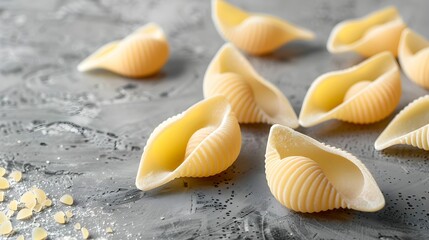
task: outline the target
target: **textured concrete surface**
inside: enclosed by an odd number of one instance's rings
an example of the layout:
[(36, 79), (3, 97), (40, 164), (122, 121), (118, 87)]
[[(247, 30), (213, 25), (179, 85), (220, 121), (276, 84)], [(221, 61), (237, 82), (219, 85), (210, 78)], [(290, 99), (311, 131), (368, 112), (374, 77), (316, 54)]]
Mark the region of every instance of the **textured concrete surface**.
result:
[[(48, 230), (53, 240), (67, 236), (80, 238), (80, 233), (73, 230), (73, 223), (79, 222), (87, 227), (94, 238), (125, 239), (206, 239), (210, 238), (253, 239), (429, 239), (429, 169), (427, 152), (405, 147), (395, 147), (382, 152), (374, 151), (373, 142), (392, 117), (373, 125), (359, 126), (333, 121), (311, 128), (298, 130), (317, 139), (349, 151), (362, 160), (373, 174), (386, 197), (386, 208), (376, 213), (362, 213), (345, 209), (317, 214), (297, 214), (282, 207), (271, 195), (266, 183), (263, 162), (269, 125), (242, 125), (243, 147), (239, 158), (233, 166), (223, 173), (213, 177), (201, 179), (179, 179), (157, 190), (145, 193), (135, 189), (134, 180), (141, 154), (147, 138), (155, 126), (165, 119), (182, 111), (202, 98), (202, 77), (209, 62), (223, 42), (215, 30), (210, 17), (210, 2), (201, 0), (151, 1), (125, 0), (67, 0), (2, 0), (0, 4), (0, 163), (10, 170), (16, 168), (25, 171), (23, 183), (14, 185), (1, 207), (33, 185), (43, 188), (56, 200), (66, 191), (76, 198), (75, 215), (70, 224), (61, 226), (54, 223), (52, 216), (55, 211), (64, 208), (60, 204), (24, 223), (14, 221), (15, 231), (28, 237), (33, 226), (40, 224)], [(313, 30), (317, 33), (318, 39), (312, 43), (294, 43), (269, 56), (261, 58), (249, 57), (250, 61), (261, 74), (280, 88), (299, 112), (306, 90), (317, 76), (328, 71), (349, 67), (363, 59), (352, 54), (332, 56), (324, 48), (331, 28), (341, 20), (362, 15), (390, 4), (397, 5), (407, 23), (425, 36), (429, 36), (428, 1), (334, 0), (288, 0), (250, 1), (238, 0), (233, 2), (246, 9), (274, 14)], [(158, 22), (165, 30), (170, 40), (172, 55), (164, 70), (156, 76), (146, 80), (131, 80), (103, 71), (82, 74), (76, 71), (77, 63), (104, 43), (120, 38), (149, 21)], [(427, 93), (403, 76), (403, 96), (396, 112), (414, 99)], [(109, 236), (103, 231), (106, 226), (113, 226), (115, 233)]]

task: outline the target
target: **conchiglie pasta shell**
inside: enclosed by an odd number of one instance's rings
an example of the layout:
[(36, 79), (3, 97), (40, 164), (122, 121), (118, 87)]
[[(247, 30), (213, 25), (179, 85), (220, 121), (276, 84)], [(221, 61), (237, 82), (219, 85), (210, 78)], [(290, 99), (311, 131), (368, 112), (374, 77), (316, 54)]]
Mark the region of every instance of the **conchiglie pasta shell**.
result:
[(264, 79), (254, 70), (250, 64), (232, 44), (225, 44), (218, 52), (207, 69), (204, 79), (203, 88), (205, 97), (207, 98), (218, 95), (223, 95), (228, 99), (237, 118), (240, 123), (280, 123), (294, 128), (298, 127), (298, 121), (295, 113), (288, 100), (275, 86)]
[(241, 148), (241, 134), (239, 125), (237, 120), (232, 112), (229, 104), (223, 96), (218, 96), (201, 101), (188, 109), (188, 110), (165, 121), (156, 128), (150, 136), (144, 149), (136, 179), (136, 184), (137, 188), (146, 191), (160, 186), (180, 177), (205, 177), (214, 175), (219, 173), (231, 166), (238, 156)]
[(429, 94), (418, 99), (417, 99), (404, 108), (389, 124), (377, 139), (375, 143), (375, 147), (377, 150), (381, 150), (397, 144), (402, 144), (414, 146), (429, 151)]
[(164, 33), (160, 27), (154, 23), (150, 23), (139, 29), (122, 40), (109, 43), (102, 47), (79, 64), (78, 69), (80, 72), (96, 69), (103, 69), (108, 70), (123, 76), (136, 78), (139, 77), (145, 77), (157, 73), (165, 64), (169, 56), (169, 48), (167, 40)]
[(389, 51), (396, 56), (400, 37), (402, 30), (407, 27), (395, 7), (388, 7), (370, 14), (361, 18), (344, 21), (335, 26), (330, 35), (327, 45), (328, 51), (332, 53), (355, 52), (364, 56), (369, 57), (384, 51)]
[(425, 88), (429, 90), (429, 41), (423, 37), (409, 29), (405, 29), (402, 34), (399, 49), (399, 60), (403, 69), (406, 74), (412, 81)]
[(368, 212), (377, 211), (384, 207), (385, 201), (381, 192), (372, 176), (362, 162), (352, 155), (344, 151), (324, 144), (284, 126), (274, 124), (270, 131), (265, 158), (266, 177), (270, 191), (281, 204), (294, 211), (311, 213), (341, 208), (348, 208)]
[(224, 37), (226, 41), (229, 41), (242, 50), (250, 54), (259, 55), (266, 54), (272, 52), (283, 45), (294, 40), (309, 40), (314, 38), (314, 34), (307, 30), (295, 26), (277, 17), (266, 15), (246, 12), (230, 4), (223, 0), (212, 0), (212, 17), (215, 25), (219, 33)]
[[(401, 82), (399, 69), (395, 59), (392, 54), (388, 52), (384, 52), (376, 55), (360, 64), (345, 70), (331, 72), (318, 77), (312, 84), (305, 97), (299, 119), (301, 125), (305, 127), (310, 127), (331, 119), (335, 119), (358, 124), (367, 124), (376, 122), (383, 119), (393, 112), (399, 102), (401, 95)], [(362, 82), (369, 83), (365, 87), (357, 91), (353, 88)], [(354, 92), (354, 95), (350, 97), (350, 91)]]

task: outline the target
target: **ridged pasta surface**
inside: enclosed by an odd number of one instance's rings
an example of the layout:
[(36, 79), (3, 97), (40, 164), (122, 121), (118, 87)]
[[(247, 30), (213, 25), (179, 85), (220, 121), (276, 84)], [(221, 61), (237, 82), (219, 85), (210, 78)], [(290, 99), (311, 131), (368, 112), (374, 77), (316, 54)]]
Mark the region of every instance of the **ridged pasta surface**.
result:
[(265, 123), (271, 123), (261, 108), (257, 105), (252, 88), (240, 75), (233, 73), (223, 73), (212, 76), (213, 80), (212, 79), (211, 84), (208, 88), (208, 96), (223, 95), (227, 98), (230, 103), (235, 114), (239, 122), (244, 123), (256, 123), (260, 122)]
[(80, 71), (87, 71), (95, 69), (105, 69), (127, 77), (143, 77), (155, 74), (164, 66), (167, 61), (169, 54), (169, 48), (168, 43), (161, 28), (155, 24), (151, 23), (143, 27), (139, 30), (120, 41), (110, 43), (101, 48), (79, 64), (78, 69)]
[(403, 137), (401, 137), (399, 141), (401, 144), (405, 144), (409, 145), (425, 150), (429, 150), (429, 122), (428, 121), (428, 125), (425, 126), (408, 134)]
[(376, 85), (368, 88), (364, 93), (358, 96), (334, 114), (334, 117), (340, 120), (360, 124), (367, 124), (379, 121), (383, 119), (394, 111), (399, 102), (401, 95), (401, 85), (400, 81), (387, 81), (385, 82), (376, 84)]
[(177, 175), (181, 177), (205, 177), (217, 174), (228, 168), (236, 159), (239, 153), (241, 146), (241, 139), (236, 131), (240, 131), (236, 121), (230, 120), (225, 123), (224, 127), (216, 129), (216, 131), (212, 132), (207, 138), (201, 138), (211, 129), (204, 130), (204, 132), (200, 132), (200, 136), (194, 139), (192, 143), (191, 141), (187, 144), (196, 145), (196, 139), (201, 140), (198, 146), (190, 156), (189, 154), (187, 161), (183, 163), (183, 165)]
[(225, 32), (226, 37), (232, 42), (239, 48), (248, 52), (256, 55), (271, 52), (281, 46), (285, 41), (283, 35), (283, 30), (274, 24), (261, 17), (254, 17), (247, 20), (240, 26), (230, 31)]
[(165, 41), (161, 41), (156, 39), (144, 38), (129, 39), (121, 45), (111, 56), (107, 58), (103, 64), (106, 69), (120, 74), (126, 76), (134, 77), (149, 76), (159, 71), (167, 61), (169, 53), (168, 46)]
[(340, 208), (347, 208), (347, 205), (338, 192), (329, 181), (320, 167), (314, 160), (300, 156), (291, 156), (280, 160), (275, 154), (267, 154), (266, 159), (266, 174), (269, 187), (272, 193), (281, 204), (295, 211), (312, 213)]
[(309, 40), (314, 38), (314, 34), (307, 30), (296, 27), (281, 19), (271, 16), (246, 12), (222, 0), (213, 0), (213, 18), (216, 26), (221, 35), (241, 49), (251, 54), (258, 55), (266, 54), (272, 52), (284, 44), (292, 40), (297, 39)]

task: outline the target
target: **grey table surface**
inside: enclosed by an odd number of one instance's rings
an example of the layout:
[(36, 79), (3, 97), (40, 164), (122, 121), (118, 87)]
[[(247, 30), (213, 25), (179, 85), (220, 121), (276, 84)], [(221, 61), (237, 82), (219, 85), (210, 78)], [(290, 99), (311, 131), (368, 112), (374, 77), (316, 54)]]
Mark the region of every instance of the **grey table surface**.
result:
[[(59, 204), (25, 222), (12, 221), (17, 234), (23, 234), (28, 238), (33, 227), (39, 225), (48, 230), (51, 239), (80, 239), (80, 233), (73, 230), (73, 224), (79, 222), (88, 228), (94, 239), (207, 239), (211, 238), (244, 239), (429, 239), (429, 164), (427, 152), (406, 147), (395, 147), (382, 152), (374, 151), (373, 142), (394, 115), (376, 124), (362, 126), (333, 121), (299, 131), (317, 139), (350, 152), (362, 160), (374, 176), (386, 198), (386, 207), (377, 213), (363, 213), (350, 210), (338, 210), (315, 214), (301, 214), (290, 211), (279, 204), (269, 192), (264, 175), (264, 155), (269, 126), (261, 124), (242, 125), (243, 142), (241, 154), (232, 167), (217, 176), (199, 179), (179, 179), (156, 190), (145, 192), (135, 189), (134, 181), (143, 148), (150, 133), (163, 120), (184, 110), (202, 98), (202, 78), (208, 64), (223, 42), (214, 27), (210, 15), (210, 2), (199, 0), (154, 1), (84, 0), (1, 0), (0, 8), (0, 166), (24, 171), (24, 182), (12, 186), (0, 207), (4, 209), (9, 201), (34, 185), (43, 188), (56, 201), (63, 193), (70, 193), (75, 197), (76, 205), (67, 209)], [(249, 10), (273, 14), (315, 31), (318, 37), (313, 43), (293, 43), (266, 57), (247, 57), (261, 75), (275, 84), (290, 100), (296, 112), (299, 112), (305, 94), (312, 81), (322, 73), (352, 66), (363, 59), (353, 53), (334, 56), (327, 52), (325, 46), (327, 38), (334, 25), (345, 19), (361, 16), (387, 5), (396, 5), (410, 27), (429, 37), (429, 1), (333, 0), (287, 0), (250, 1), (238, 0), (231, 2)], [(171, 46), (171, 57), (162, 72), (151, 78), (140, 80), (127, 79), (105, 71), (100, 71), (84, 74), (76, 71), (76, 65), (85, 57), (106, 42), (121, 38), (140, 26), (151, 21), (157, 22), (166, 30)], [(402, 75), (403, 95), (395, 114), (412, 100), (427, 93)], [(73, 209), (75, 215), (69, 224), (62, 226), (54, 223), (52, 216), (57, 210)], [(104, 229), (111, 225), (116, 232), (109, 236)]]

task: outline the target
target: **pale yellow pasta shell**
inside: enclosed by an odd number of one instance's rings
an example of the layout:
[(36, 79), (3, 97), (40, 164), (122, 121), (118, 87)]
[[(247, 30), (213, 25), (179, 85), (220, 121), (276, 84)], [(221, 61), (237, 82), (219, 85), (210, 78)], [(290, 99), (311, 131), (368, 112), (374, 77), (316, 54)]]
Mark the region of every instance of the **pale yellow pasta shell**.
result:
[(417, 99), (404, 108), (389, 124), (379, 137), (377, 139), (375, 143), (375, 147), (377, 150), (381, 150), (397, 144), (402, 144), (414, 146), (429, 151), (429, 95), (426, 95)]
[(137, 188), (146, 191), (160, 186), (180, 177), (205, 177), (214, 175), (219, 173), (231, 166), (238, 156), (241, 148), (241, 134), (238, 122), (231, 110), (231, 108), (227, 100), (223, 96), (218, 96), (201, 101), (188, 109), (188, 110), (165, 121), (156, 128), (150, 136), (144, 149), (136, 179), (136, 184)]
[(83, 61), (78, 66), (78, 70), (82, 72), (97, 69), (105, 69), (124, 76), (133, 78), (150, 76), (158, 72), (164, 66), (168, 59), (169, 55), (169, 48), (167, 40), (163, 31), (157, 24), (149, 23), (136, 31), (122, 40), (109, 43), (102, 47)]
[(232, 108), (240, 123), (267, 123), (271, 124), (278, 123), (294, 128), (298, 127), (298, 122), (297, 117), (292, 107), (287, 99), (275, 86), (264, 79), (257, 73), (241, 53), (231, 44), (226, 43), (218, 52), (210, 64), (205, 74), (203, 86), (204, 96), (207, 98), (218, 95), (222, 95), (226, 97), (231, 104)]
[(250, 54), (259, 55), (266, 54), (272, 52), (283, 45), (294, 40), (309, 40), (314, 38), (314, 34), (310, 31), (295, 26), (279, 18), (263, 14), (252, 13), (246, 12), (230, 4), (223, 0), (212, 0), (212, 17), (216, 28), (222, 37), (227, 41), (229, 41), (242, 50)]
[(271, 192), (278, 201), (286, 207), (295, 211), (310, 213), (342, 208), (348, 208), (368, 212), (378, 211), (385, 206), (385, 200), (377, 184), (371, 174), (362, 162), (352, 155), (342, 150), (324, 144), (284, 126), (278, 125), (273, 125), (270, 130), (265, 157), (265, 168), (268, 185)]
[(328, 51), (332, 53), (355, 52), (364, 56), (369, 57), (384, 51), (389, 51), (396, 56), (400, 37), (402, 31), (406, 26), (395, 7), (387, 7), (358, 19), (349, 20), (342, 22), (335, 26), (330, 35), (327, 45)]
[(331, 119), (335, 119), (358, 124), (367, 124), (376, 122), (383, 119), (392, 113), (398, 104), (401, 96), (401, 88), (400, 71), (395, 59), (391, 53), (387, 52), (383, 52), (374, 56), (359, 64), (350, 68), (344, 70), (327, 73), (317, 78), (312, 84), (305, 97), (299, 118), (300, 124), (305, 127), (310, 127)]
[(429, 41), (422, 36), (416, 33), (410, 29), (407, 29), (402, 32), (399, 48), (399, 60), (403, 69), (406, 74), (412, 81), (425, 88), (429, 90)]

